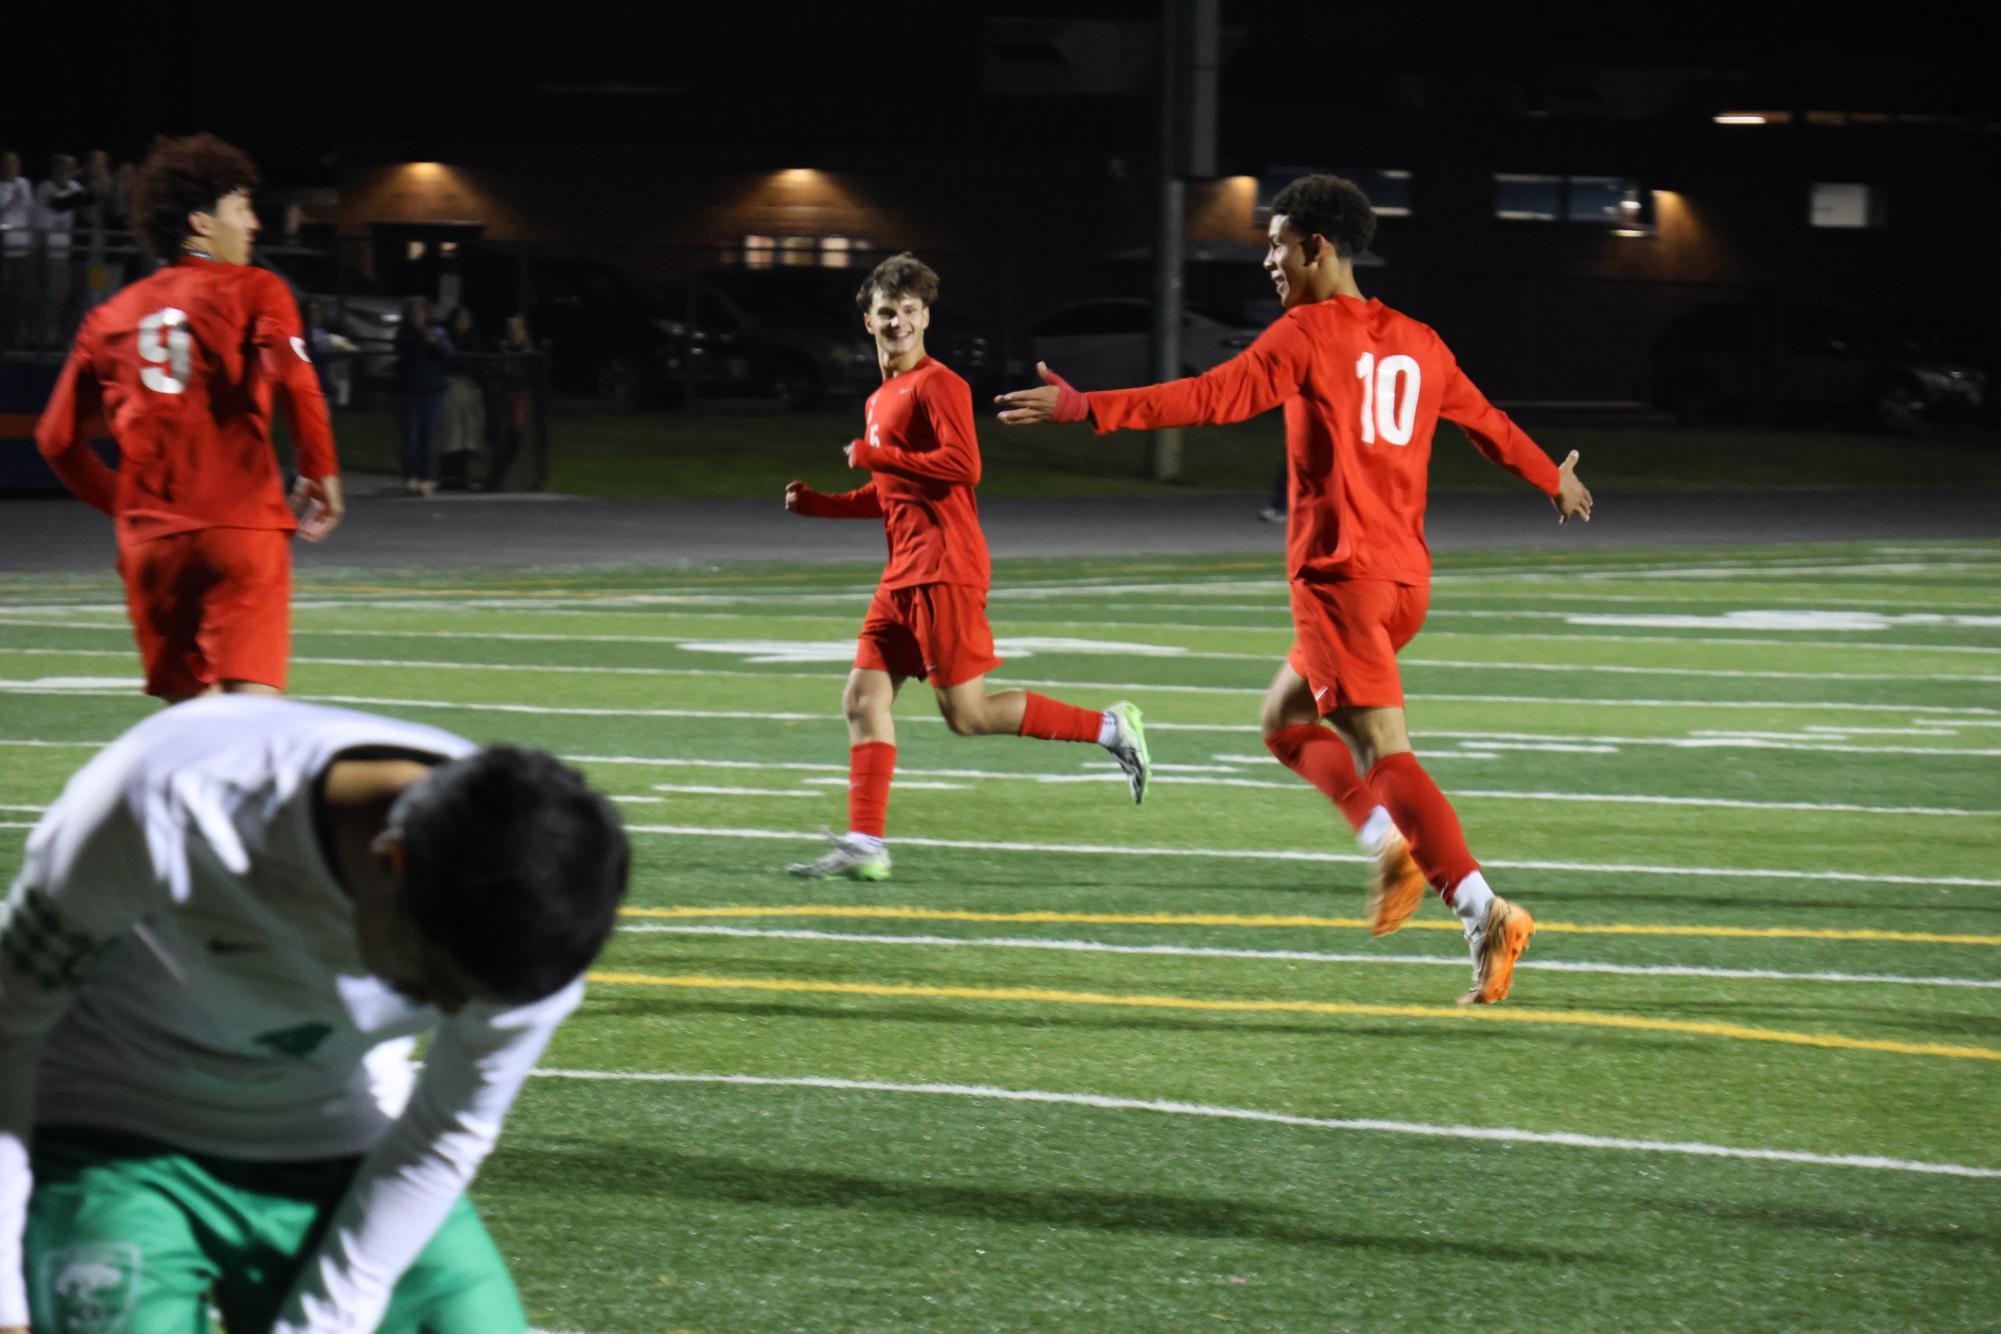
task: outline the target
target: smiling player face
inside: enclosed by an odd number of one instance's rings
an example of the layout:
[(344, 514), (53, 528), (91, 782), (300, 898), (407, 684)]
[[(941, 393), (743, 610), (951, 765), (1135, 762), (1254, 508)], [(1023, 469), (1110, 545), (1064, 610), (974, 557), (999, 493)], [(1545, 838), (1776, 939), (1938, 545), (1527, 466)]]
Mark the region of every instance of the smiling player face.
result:
[[(1276, 213), (1271, 216), (1268, 234), (1268, 247), (1263, 266), (1274, 285), (1282, 307), (1287, 309), (1310, 300), (1308, 274), (1311, 265), (1303, 252), (1313, 238), (1303, 238), (1292, 228), (1286, 215)], [(1314, 249), (1324, 249), (1324, 243), (1319, 243)]]
[(878, 287), (871, 294), (869, 306), (864, 315), (864, 326), (876, 342), (879, 360), (886, 371), (908, 369), (924, 356), (923, 337), (930, 321), (929, 307), (913, 294), (892, 294)]

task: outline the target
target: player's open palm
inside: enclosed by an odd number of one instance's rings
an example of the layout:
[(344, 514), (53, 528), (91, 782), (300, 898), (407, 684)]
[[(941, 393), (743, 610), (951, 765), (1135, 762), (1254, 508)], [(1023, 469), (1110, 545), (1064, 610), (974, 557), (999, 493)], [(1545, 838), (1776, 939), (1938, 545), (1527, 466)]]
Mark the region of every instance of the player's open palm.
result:
[(1089, 414), (1086, 398), (1066, 380), (1042, 362), (1037, 362), (1037, 371), (1044, 384), (1039, 388), (1013, 391), (996, 396), (995, 402), (1005, 409), (998, 414), (1000, 422), (1009, 425), (1030, 425), (1050, 422), (1067, 423), (1082, 421)]
[(1560, 525), (1572, 518), (1577, 518), (1589, 523), (1593, 501), (1591, 493), (1575, 475), (1575, 467), (1580, 457), (1578, 451), (1572, 450), (1559, 468), (1559, 491), (1551, 500), (1558, 513)]

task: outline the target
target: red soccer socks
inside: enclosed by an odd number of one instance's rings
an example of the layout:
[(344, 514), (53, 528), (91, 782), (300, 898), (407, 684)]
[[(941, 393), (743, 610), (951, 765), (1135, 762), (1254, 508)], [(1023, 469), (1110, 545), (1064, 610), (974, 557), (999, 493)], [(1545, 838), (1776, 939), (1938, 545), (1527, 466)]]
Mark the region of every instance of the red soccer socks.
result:
[(1290, 725), (1265, 738), (1266, 746), (1278, 761), (1334, 801), (1354, 830), (1361, 831), (1378, 805), (1377, 795), (1362, 781), (1346, 744), (1331, 729), (1316, 723)]
[(1101, 712), (1070, 705), (1032, 692), (1024, 692), (1025, 699), (1022, 719), (1018, 734), (1026, 737), (1075, 742), (1095, 742), (1099, 740), (1103, 716)]
[(1455, 810), (1412, 753), (1405, 751), (1382, 758), (1369, 771), (1366, 782), (1383, 803), (1409, 842), (1411, 854), (1431, 885), (1450, 904), (1452, 889), (1479, 868), (1470, 852)]
[(884, 835), (889, 794), (895, 764), (896, 746), (886, 742), (868, 742), (850, 747), (849, 831), (881, 839)]

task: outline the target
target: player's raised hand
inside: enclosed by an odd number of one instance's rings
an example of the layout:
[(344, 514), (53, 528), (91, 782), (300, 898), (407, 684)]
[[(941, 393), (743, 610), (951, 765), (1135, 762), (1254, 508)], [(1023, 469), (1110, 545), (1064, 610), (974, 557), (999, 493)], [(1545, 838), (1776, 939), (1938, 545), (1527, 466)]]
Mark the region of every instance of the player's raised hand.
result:
[(345, 513), (341, 479), (337, 474), (319, 479), (297, 478), (291, 499), (299, 521), (299, 536), (308, 541), (319, 542), (337, 527)]
[(1577, 450), (1572, 450), (1559, 468), (1559, 493), (1550, 498), (1559, 515), (1559, 525), (1573, 518), (1579, 518), (1589, 523), (1593, 501), (1591, 493), (1576, 476), (1574, 470), (1580, 456)]
[(807, 498), (814, 494), (811, 488), (803, 481), (793, 480), (786, 485), (784, 496), (784, 508), (791, 513), (803, 513), (803, 507), (807, 502)]
[(998, 395), (995, 401), (1005, 409), (998, 414), (1001, 423), (1011, 425), (1041, 424), (1049, 422), (1066, 423), (1082, 421), (1089, 415), (1086, 397), (1042, 362), (1037, 362), (1037, 371), (1044, 384), (1041, 388), (1013, 391)]

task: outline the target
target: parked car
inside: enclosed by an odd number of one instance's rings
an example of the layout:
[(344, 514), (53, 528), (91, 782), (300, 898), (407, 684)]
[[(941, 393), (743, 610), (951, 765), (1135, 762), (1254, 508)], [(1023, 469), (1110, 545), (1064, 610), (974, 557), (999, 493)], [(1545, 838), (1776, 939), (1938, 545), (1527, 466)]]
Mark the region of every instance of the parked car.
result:
[[(800, 267), (756, 270), (736, 268), (711, 271), (698, 285), (725, 298), (746, 322), (735, 331), (750, 354), (751, 393), (767, 393), (795, 406), (809, 406), (831, 396), (861, 397), (871, 392), (882, 382), (873, 340), (865, 331), (855, 296), (867, 270)], [(993, 391), (998, 385), (998, 338), (980, 323), (949, 308), (934, 309), (926, 340), (927, 351), (969, 382), (976, 394)]]
[(318, 299), (331, 316), (331, 329), (357, 344), (359, 374), (366, 381), (385, 381), (393, 371), (393, 341), (401, 316), (403, 298), (384, 292), (367, 274), (344, 262), (337, 253), (304, 246), (258, 245), (253, 253), (255, 262), (283, 278), (299, 305), (303, 319), (307, 299)]
[(598, 259), (536, 254), (525, 259), (519, 252), (497, 247), (471, 247), (457, 258), (458, 300), (472, 309), (485, 331), (496, 332), (509, 314), (523, 313), (536, 344), (548, 350), (551, 391), (558, 397), (608, 399), (635, 410), (675, 399), (684, 380), (686, 303), (673, 290)]
[[(550, 351), (553, 388), (558, 396), (612, 399), (634, 409), (697, 398), (771, 398), (790, 408), (810, 408), (833, 396), (865, 395), (881, 383), (876, 354), (853, 298), (861, 275), (852, 269), (714, 270), (688, 282), (656, 282), (595, 259), (537, 254), (527, 257), (499, 247), (475, 247), (458, 259), (459, 295), (490, 328), (506, 313), (522, 308), (534, 337)], [(992, 389), (995, 339), (968, 321), (936, 317), (927, 343), (932, 352), (981, 389)]]
[(1743, 302), (1699, 307), (1670, 322), (1655, 341), (1652, 362), (1653, 401), (1685, 424), (1752, 420), (1834, 420), (1912, 434), (1937, 421), (1979, 418), (1989, 386), (1962, 334), (1941, 320), (1907, 314), (1861, 314), (1822, 308), (1763, 309)]
[[(1032, 376), (1036, 361), (1046, 362), (1080, 390), (1112, 389), (1156, 382), (1151, 355), (1153, 307), (1149, 301), (1132, 298), (1105, 298), (1064, 305), (1031, 322), (1025, 329), (1027, 358), (1010, 379)], [(1185, 307), (1182, 319), (1182, 374), (1197, 374), (1224, 362), (1255, 341), (1261, 330), (1235, 323), (1214, 312)]]

